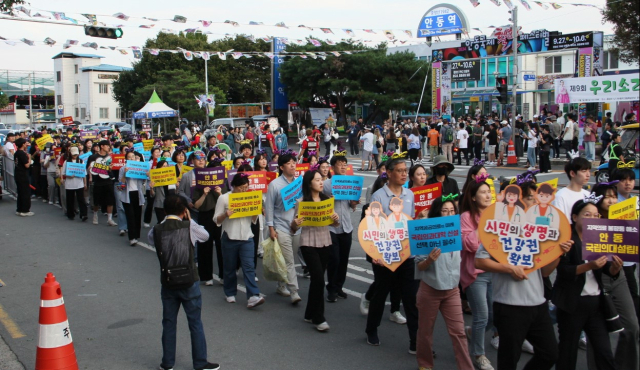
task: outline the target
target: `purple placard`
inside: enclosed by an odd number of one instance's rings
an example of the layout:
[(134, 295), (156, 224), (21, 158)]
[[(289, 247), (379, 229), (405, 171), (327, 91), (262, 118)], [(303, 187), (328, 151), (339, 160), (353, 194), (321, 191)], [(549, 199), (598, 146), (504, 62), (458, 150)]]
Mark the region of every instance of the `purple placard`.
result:
[(215, 167), (213, 168), (202, 168), (194, 169), (195, 179), (196, 183), (195, 187), (202, 189), (208, 187), (223, 186), (225, 179), (225, 167)]
[(80, 134), (80, 139), (83, 141), (88, 139), (95, 140), (98, 136), (99, 132), (96, 130), (92, 130), (88, 131), (81, 131)]
[(268, 165), (268, 170), (271, 172), (278, 172), (278, 163), (276, 162), (269, 162)]
[(625, 262), (640, 262), (638, 251), (639, 251), (639, 236), (638, 231), (640, 227), (637, 220), (620, 220), (598, 219), (584, 219), (582, 241), (583, 246), (582, 257), (586, 260), (594, 260), (604, 255), (610, 260), (612, 255), (616, 255)]
[(230, 190), (231, 188), (231, 183), (234, 177), (237, 172), (237, 169), (232, 169), (228, 171), (227, 172), (227, 183)]

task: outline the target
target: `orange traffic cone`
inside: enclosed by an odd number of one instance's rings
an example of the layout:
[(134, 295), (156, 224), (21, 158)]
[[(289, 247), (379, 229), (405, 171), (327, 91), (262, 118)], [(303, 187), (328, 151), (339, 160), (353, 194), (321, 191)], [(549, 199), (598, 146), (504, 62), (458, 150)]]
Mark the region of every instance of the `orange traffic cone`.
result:
[(59, 284), (52, 273), (48, 273), (41, 287), (41, 303), (39, 315), (39, 338), (36, 357), (36, 370), (78, 370), (77, 361), (68, 322), (63, 298)]
[(515, 148), (514, 144), (512, 140), (510, 140), (508, 144), (507, 155), (507, 164), (510, 165), (516, 165), (517, 167), (518, 162), (517, 157), (515, 152)]

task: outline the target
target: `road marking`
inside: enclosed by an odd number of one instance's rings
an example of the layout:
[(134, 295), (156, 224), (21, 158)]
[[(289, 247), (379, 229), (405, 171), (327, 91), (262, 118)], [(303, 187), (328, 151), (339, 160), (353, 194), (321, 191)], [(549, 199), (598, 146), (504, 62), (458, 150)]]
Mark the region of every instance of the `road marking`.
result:
[(11, 336), (12, 338), (16, 339), (21, 338), (26, 336), (20, 329), (16, 323), (10, 317), (1, 304), (0, 305), (0, 321), (4, 326)]

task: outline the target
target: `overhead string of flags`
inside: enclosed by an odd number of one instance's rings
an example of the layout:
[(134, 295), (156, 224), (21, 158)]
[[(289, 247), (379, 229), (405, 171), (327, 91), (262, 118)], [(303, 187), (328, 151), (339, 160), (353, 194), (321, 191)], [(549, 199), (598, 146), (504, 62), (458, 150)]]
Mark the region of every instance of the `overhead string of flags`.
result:
[[(146, 29), (154, 29), (158, 23), (168, 21), (180, 24), (190, 24), (195, 26), (179, 30), (174, 28), (159, 28), (161, 32), (175, 34), (182, 33), (201, 33), (207, 35), (226, 37), (242, 36), (255, 43), (260, 41), (269, 42), (273, 41), (273, 36), (257, 37), (243, 33), (214, 33), (207, 28), (215, 25), (222, 25), (230, 27), (242, 27), (246, 26), (276, 29), (305, 29), (313, 32), (320, 31), (324, 34), (337, 36), (345, 33), (349, 38), (336, 41), (329, 38), (323, 39), (310, 37), (298, 39), (281, 38), (285, 44), (303, 46), (309, 44), (319, 47), (324, 44), (335, 45), (340, 42), (349, 42), (367, 44), (385, 42), (396, 46), (418, 44), (425, 42), (416, 38), (411, 30), (403, 29), (373, 29), (335, 28), (300, 25), (288, 26), (283, 21), (271, 26), (257, 21), (242, 23), (233, 20), (217, 21), (203, 20), (191, 21), (180, 15), (176, 15), (172, 18), (156, 18), (144, 16), (131, 16), (121, 12), (113, 14), (100, 14), (80, 13), (74, 18), (63, 12), (19, 5), (14, 7), (13, 11), (0, 14), (0, 19), (24, 20), (36, 22), (82, 27), (97, 26), (121, 28), (130, 27)], [(184, 50), (149, 49), (141, 47), (102, 46), (95, 42), (82, 42), (70, 39), (63, 44), (64, 49), (79, 46), (96, 49), (113, 50), (125, 55), (131, 54), (138, 59), (142, 57), (142, 51), (148, 51), (152, 55), (163, 53), (183, 53), (186, 59), (201, 58), (205, 59), (216, 54), (221, 60), (226, 60), (228, 54), (233, 59), (257, 57), (268, 57), (273, 59), (273, 54), (257, 51), (228, 53), (221, 51), (198, 51), (188, 52)], [(364, 53), (364, 49), (338, 52), (306, 52), (278, 54), (287, 57), (299, 57), (303, 59), (325, 59), (330, 53), (338, 58), (341, 54)], [(0, 36), (0, 41), (12, 46), (23, 44), (33, 46), (40, 44), (54, 46), (58, 42), (49, 36), (42, 41), (36, 41), (26, 38), (11, 39)], [(544, 9), (558, 9), (567, 6), (600, 8), (593, 4), (531, 1)], [(463, 28), (463, 34), (468, 36), (470, 31), (483, 33), (483, 29), (490, 30), (498, 27), (491, 25), (484, 27), (475, 27), (468, 30)], [(383, 36), (382, 40), (357, 39), (357, 31), (359, 35), (374, 35)], [(501, 0), (510, 9), (513, 9), (515, 0)], [(529, 2), (525, 0), (518, 0), (527, 10), (531, 10)], [(474, 7), (480, 6), (479, 0), (469, 0)], [(500, 0), (489, 0), (497, 6), (503, 5)], [(124, 24), (115, 23), (116, 20), (128, 22)]]

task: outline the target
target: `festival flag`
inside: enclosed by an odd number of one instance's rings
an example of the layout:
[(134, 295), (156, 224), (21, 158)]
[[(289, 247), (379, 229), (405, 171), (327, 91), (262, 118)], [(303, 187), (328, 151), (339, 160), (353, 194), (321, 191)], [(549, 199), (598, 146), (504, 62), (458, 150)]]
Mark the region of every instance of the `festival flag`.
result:
[(377, 33), (375, 32), (371, 29), (364, 29), (363, 31), (368, 33), (375, 34)]
[(279, 22), (274, 25), (277, 27), (288, 28), (285, 24), (284, 22)]
[(251, 21), (250, 20), (249, 25), (262, 25), (265, 23), (261, 22)]
[(315, 53), (311, 52), (306, 52), (306, 54), (310, 56), (313, 59), (317, 59), (317, 55)]
[(211, 21), (202, 20), (198, 21), (204, 26), (202, 27), (209, 27), (213, 22)]
[(481, 28), (472, 28), (472, 30), (480, 32), (483, 32), (479, 29)]
[(51, 17), (44, 15), (38, 12), (39, 13), (34, 14), (33, 17), (48, 19), (51, 19)]
[(18, 6), (14, 8), (17, 11), (23, 12), (25, 14), (29, 17), (31, 17), (31, 10), (26, 8), (23, 6)]
[(222, 60), (226, 60), (226, 53), (222, 52), (218, 52), (217, 54), (220, 59)]
[(142, 52), (139, 50), (133, 50), (133, 55), (135, 59), (142, 59)]
[(332, 30), (329, 28), (319, 28), (326, 34), (334, 34)]
[(63, 19), (65, 16), (65, 14), (60, 12), (52, 12), (53, 17), (57, 20), (59, 21)]
[(21, 41), (26, 44), (30, 46), (34, 46), (34, 41), (26, 39), (27, 38), (23, 38), (19, 41)]
[(183, 48), (182, 52), (185, 59), (189, 61), (193, 60), (193, 55), (191, 51), (185, 50)]
[(313, 31), (314, 29), (310, 27), (308, 27), (304, 25), (299, 25), (298, 28), (305, 28), (310, 30)]
[(489, 0), (497, 6), (500, 6), (501, 4), (499, 0)]
[(94, 42), (87, 42), (80, 45), (83, 47), (92, 48), (96, 50), (98, 49), (98, 44)]
[(335, 42), (332, 40), (326, 40), (326, 43), (329, 45), (335, 45)]
[(224, 23), (226, 24), (230, 24), (235, 27), (238, 27), (239, 25), (239, 23), (235, 21), (229, 20), (225, 20)]
[(319, 41), (314, 39), (309, 39), (309, 42), (313, 45), (317, 47), (321, 46), (323, 44)]
[(186, 23), (187, 19), (186, 17), (179, 15), (175, 15), (173, 21), (177, 23)]
[(91, 24), (96, 25), (97, 23), (97, 16), (94, 14), (83, 14), (81, 15), (88, 19), (91, 23)]
[(79, 44), (79, 41), (77, 40), (72, 40), (68, 39), (65, 44), (72, 46), (74, 46)]
[(531, 9), (531, 8), (527, 1), (525, 0), (520, 0), (520, 1), (525, 8), (530, 11)]
[(156, 56), (159, 55), (159, 50), (157, 49), (148, 49), (147, 51), (152, 55)]
[(480, 5), (480, 2), (477, 0), (470, 0), (470, 1), (474, 8)]
[(343, 29), (344, 32), (348, 35), (352, 37), (355, 37), (355, 34), (353, 30), (351, 29)]
[(271, 42), (272, 40), (272, 38), (268, 36), (266, 37), (260, 38), (264, 41), (267, 42)]
[(412, 32), (411, 30), (404, 30), (403, 32), (409, 36), (411, 38), (413, 37)]
[(395, 38), (395, 36), (391, 30), (384, 30), (385, 37), (390, 40), (394, 40)]
[(560, 4), (556, 3), (552, 3), (554, 2), (550, 3), (549, 3), (553, 8), (557, 10), (558, 9), (562, 8), (562, 6)]
[[(297, 56), (303, 59), (307, 59), (307, 56), (305, 55), (299, 55)], [(295, 55), (292, 55), (292, 57), (295, 57)]]
[(308, 44), (308, 42), (305, 38), (305, 40), (301, 39), (297, 39), (296, 41), (295, 39), (296, 44), (298, 44), (300, 46), (304, 46)]
[(243, 55), (243, 53), (239, 52), (233, 52), (232, 55), (232, 57), (236, 60), (242, 57)]
[(15, 46), (16, 44), (16, 42), (9, 40), (5, 40), (4, 42), (9, 45), (11, 46)]
[(264, 55), (269, 58), (272, 59), (274, 58), (274, 54), (270, 52), (265, 52)]
[(511, 10), (513, 10), (514, 7), (512, 2), (510, 1), (512, 0), (503, 0), (507, 7)]
[(52, 46), (57, 43), (56, 42), (56, 41), (49, 37), (46, 37), (44, 41), (45, 45)]
[(113, 17), (126, 21), (128, 21), (130, 17), (128, 16), (123, 13), (119, 12), (120, 13), (113, 14)]
[(158, 22), (158, 19), (154, 18), (146, 17), (141, 17), (144, 19), (149, 20), (154, 22)]
[(337, 57), (341, 56), (339, 55), (341, 54), (337, 51), (333, 51), (330, 53)]
[(127, 50), (123, 49), (119, 49), (119, 52), (124, 55), (128, 55), (128, 54)]
[(149, 29), (154, 27), (155, 25), (156, 24), (151, 24), (149, 25), (140, 25), (139, 28)]
[(206, 61), (208, 61), (210, 58), (210, 53), (208, 52), (202, 52), (201, 55), (202, 59)]
[(184, 32), (187, 33), (196, 33), (198, 29), (196, 28), (187, 28), (189, 29), (185, 29)]

